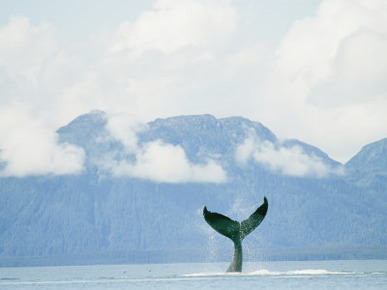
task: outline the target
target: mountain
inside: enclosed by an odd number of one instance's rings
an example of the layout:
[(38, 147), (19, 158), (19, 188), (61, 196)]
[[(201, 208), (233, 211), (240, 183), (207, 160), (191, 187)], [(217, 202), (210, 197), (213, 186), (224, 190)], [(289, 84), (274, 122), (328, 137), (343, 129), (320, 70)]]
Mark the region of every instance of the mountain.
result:
[(263, 201), (265, 195), (269, 201), (268, 214), (258, 229), (244, 240), (245, 258), (250, 259), (381, 258), (386, 258), (387, 235), (386, 230), (386, 139), (366, 146), (344, 166), (333, 160), (318, 148), (297, 140), (280, 140), (264, 125), (239, 117), (217, 119), (211, 115), (183, 116), (155, 120), (128, 137), (133, 142), (129, 147), (109, 129), (109, 118), (99, 110), (77, 118), (66, 126), (58, 129), (59, 142), (76, 145), (85, 151), (84, 171), (78, 175), (14, 177), (0, 178), (0, 265), (37, 265), (103, 263), (123, 263), (231, 260), (232, 243), (212, 230), (204, 221), (200, 210), (206, 204), (209, 210), (220, 212), (236, 220), (247, 218)]
[(371, 173), (380, 173), (387, 172), (387, 137), (381, 140), (367, 145), (362, 148), (360, 152), (346, 163), (346, 167), (349, 169), (354, 170), (366, 172), (367, 171)]
[(361, 188), (365, 188), (369, 194), (374, 196), (380, 204), (387, 206), (387, 137), (381, 140), (364, 146), (358, 154), (357, 154), (344, 165), (349, 173), (348, 179)]

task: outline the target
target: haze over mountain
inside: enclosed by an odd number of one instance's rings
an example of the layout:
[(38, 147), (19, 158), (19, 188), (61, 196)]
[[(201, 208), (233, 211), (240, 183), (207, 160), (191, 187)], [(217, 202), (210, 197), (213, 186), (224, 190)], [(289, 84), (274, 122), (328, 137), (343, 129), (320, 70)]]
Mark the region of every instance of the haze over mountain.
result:
[(215, 261), (221, 259), (231, 259), (232, 243), (212, 230), (204, 221), (201, 210), (205, 204), (209, 210), (223, 213), (236, 220), (247, 218), (262, 202), (265, 195), (269, 201), (268, 215), (258, 229), (247, 237), (245, 243), (245, 255), (250, 259), (373, 258), (386, 257), (387, 233), (387, 138), (366, 146), (344, 166), (315, 147), (297, 140), (281, 140), (262, 124), (240, 117), (217, 119), (210, 115), (184, 116), (156, 120), (141, 127), (128, 126), (124, 135), (115, 130), (111, 118), (101, 111), (94, 111), (76, 119), (57, 131), (60, 144), (71, 146), (83, 152), (82, 171), (73, 174), (24, 176), (16, 177), (3, 175), (0, 179), (0, 265), (10, 265), (126, 262)]

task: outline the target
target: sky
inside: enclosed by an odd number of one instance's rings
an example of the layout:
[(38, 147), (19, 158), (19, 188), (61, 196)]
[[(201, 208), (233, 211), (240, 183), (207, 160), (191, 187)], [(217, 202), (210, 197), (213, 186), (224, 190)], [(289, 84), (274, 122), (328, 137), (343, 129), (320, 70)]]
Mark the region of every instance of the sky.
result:
[[(218, 118), (240, 116), (263, 123), (279, 138), (295, 138), (318, 147), (338, 162), (345, 163), (367, 144), (387, 137), (387, 0), (245, 0), (241, 1), (219, 0), (128, 0), (98, 1), (0, 0), (0, 161), (3, 166), (3, 175), (68, 174), (81, 171), (84, 152), (71, 144), (58, 144), (56, 130), (80, 115), (98, 109), (106, 112), (110, 118), (110, 131), (122, 140), (130, 142), (133, 132), (128, 133), (134, 125), (169, 116), (200, 114), (211, 114)], [(169, 144), (155, 144), (148, 149), (170, 150)], [(219, 179), (223, 181), (224, 175), (211, 161), (205, 169), (217, 169)], [(254, 154), (259, 160), (267, 160), (268, 156)], [(149, 151), (142, 150), (140, 157), (148, 156)], [(190, 167), (191, 173), (201, 171), (196, 167)], [(266, 145), (264, 152), (271, 152)]]

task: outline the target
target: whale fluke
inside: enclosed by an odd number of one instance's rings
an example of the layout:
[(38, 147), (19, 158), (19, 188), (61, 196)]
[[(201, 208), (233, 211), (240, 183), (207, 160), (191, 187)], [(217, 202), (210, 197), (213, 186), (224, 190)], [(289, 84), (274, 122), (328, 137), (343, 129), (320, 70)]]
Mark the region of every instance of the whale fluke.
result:
[(244, 238), (254, 230), (261, 223), (265, 216), (267, 212), (268, 208), (268, 202), (266, 197), (264, 197), (264, 203), (248, 218), (240, 223), (237, 221), (233, 220), (228, 217), (218, 213), (208, 211), (206, 206), (203, 207), (203, 214), (204, 218), (209, 225), (218, 232), (223, 235), (231, 239), (234, 243), (234, 254), (233, 259), (227, 271), (228, 272), (242, 272), (242, 246), (241, 244)]

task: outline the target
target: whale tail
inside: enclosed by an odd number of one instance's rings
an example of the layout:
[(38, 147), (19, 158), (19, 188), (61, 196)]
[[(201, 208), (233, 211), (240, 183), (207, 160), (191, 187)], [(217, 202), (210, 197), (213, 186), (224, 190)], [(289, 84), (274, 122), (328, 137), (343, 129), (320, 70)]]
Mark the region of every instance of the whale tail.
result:
[(223, 235), (231, 239), (234, 243), (234, 254), (233, 259), (227, 271), (228, 272), (242, 272), (242, 243), (243, 239), (255, 229), (262, 221), (266, 215), (268, 208), (268, 202), (265, 196), (264, 198), (264, 203), (248, 218), (240, 223), (237, 221), (233, 220), (228, 217), (218, 213), (208, 211), (205, 205), (203, 208), (203, 214), (204, 218), (209, 225), (218, 232)]
[(267, 212), (268, 208), (268, 202), (266, 197), (264, 197), (264, 203), (248, 218), (240, 222), (233, 220), (228, 217), (218, 213), (208, 211), (206, 206), (203, 207), (203, 214), (204, 218), (209, 225), (218, 232), (223, 235), (229, 238), (235, 242), (237, 241), (241, 241), (257, 227), (261, 223), (265, 216)]

